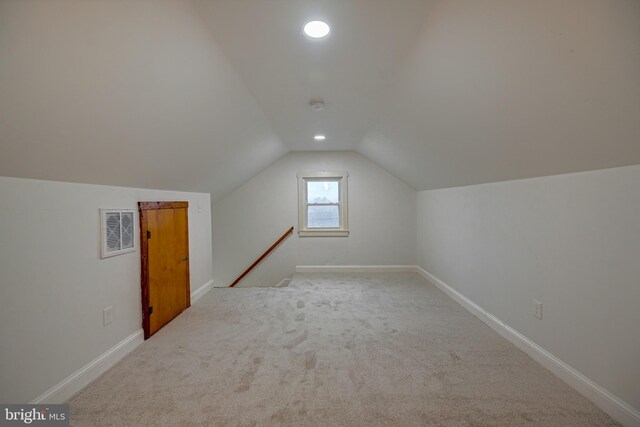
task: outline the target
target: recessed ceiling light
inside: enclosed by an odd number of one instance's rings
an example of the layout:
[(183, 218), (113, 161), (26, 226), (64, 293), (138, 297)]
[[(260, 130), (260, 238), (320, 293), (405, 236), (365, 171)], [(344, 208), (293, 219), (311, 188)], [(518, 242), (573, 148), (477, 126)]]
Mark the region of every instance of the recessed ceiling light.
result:
[(304, 31), (309, 37), (316, 38), (322, 38), (328, 35), (330, 31), (330, 28), (328, 24), (322, 21), (312, 21), (307, 23), (304, 27)]
[(326, 137), (325, 135), (317, 134), (319, 135), (315, 135), (314, 138), (315, 141), (323, 141), (327, 138)]

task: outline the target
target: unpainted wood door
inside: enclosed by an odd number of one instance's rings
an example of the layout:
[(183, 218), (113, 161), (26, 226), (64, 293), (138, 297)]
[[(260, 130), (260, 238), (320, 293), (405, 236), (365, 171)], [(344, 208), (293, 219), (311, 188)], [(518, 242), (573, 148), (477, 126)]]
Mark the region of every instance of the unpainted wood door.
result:
[[(152, 203), (147, 202), (146, 209), (141, 209), (141, 233), (146, 245), (142, 245), (143, 252), (146, 246), (146, 263), (143, 255), (142, 263), (143, 267), (143, 309), (145, 337), (148, 338), (187, 308), (190, 304), (188, 233), (188, 204), (184, 202), (162, 202)], [(145, 278), (144, 270), (146, 270), (146, 299), (145, 296)]]

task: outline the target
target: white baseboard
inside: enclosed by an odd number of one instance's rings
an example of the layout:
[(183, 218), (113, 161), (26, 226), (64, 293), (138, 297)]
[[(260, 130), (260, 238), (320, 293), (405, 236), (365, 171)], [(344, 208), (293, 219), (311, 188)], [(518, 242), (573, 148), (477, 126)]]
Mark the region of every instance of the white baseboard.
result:
[(420, 267), (416, 265), (415, 270), (428, 281), (433, 284), (517, 347), (595, 404), (617, 421), (628, 427), (640, 427), (640, 411), (634, 408), (585, 376), (555, 356), (503, 322), (451, 287), (436, 277)]
[(194, 291), (191, 292), (191, 302), (192, 304), (202, 297), (203, 296), (210, 290), (214, 287), (214, 281), (215, 280), (211, 279), (203, 285)]
[[(144, 341), (144, 334), (142, 328), (123, 340), (92, 361), (57, 384), (33, 400), (31, 404), (46, 403), (64, 403), (76, 393), (81, 390), (98, 377), (105, 372), (132, 351)], [(191, 303), (195, 302), (209, 291), (213, 286), (213, 279), (206, 283), (191, 293)]]
[(322, 265), (318, 266), (296, 266), (296, 273), (327, 273), (331, 272), (348, 273), (369, 273), (392, 272), (416, 272), (416, 266), (410, 265)]
[(213, 285), (212, 283), (212, 288), (227, 288), (229, 287), (229, 283), (226, 284), (222, 282), (216, 282), (214, 281)]
[(44, 403), (56, 404), (65, 402), (75, 394), (81, 390), (131, 352), (144, 341), (144, 334), (142, 328), (123, 340), (89, 363), (63, 380), (59, 383), (36, 398), (29, 403), (35, 404)]
[(291, 278), (284, 278), (275, 286), (278, 287), (287, 287), (289, 284), (291, 280)]

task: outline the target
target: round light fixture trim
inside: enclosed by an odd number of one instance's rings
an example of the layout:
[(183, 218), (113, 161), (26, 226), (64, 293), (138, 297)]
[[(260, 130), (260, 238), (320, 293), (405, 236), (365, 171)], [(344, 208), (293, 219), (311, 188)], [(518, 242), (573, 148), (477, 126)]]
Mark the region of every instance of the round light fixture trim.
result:
[(322, 21), (311, 21), (304, 25), (304, 31), (307, 36), (314, 38), (322, 38), (328, 35), (330, 31), (330, 28), (328, 24)]

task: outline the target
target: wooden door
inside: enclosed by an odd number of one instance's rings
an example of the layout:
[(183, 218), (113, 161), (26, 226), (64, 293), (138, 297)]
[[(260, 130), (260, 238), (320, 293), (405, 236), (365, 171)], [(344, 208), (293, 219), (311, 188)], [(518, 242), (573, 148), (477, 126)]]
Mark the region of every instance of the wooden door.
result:
[(146, 339), (152, 335), (187, 308), (190, 304), (188, 225), (188, 202), (139, 202), (141, 228), (142, 299), (143, 327)]

